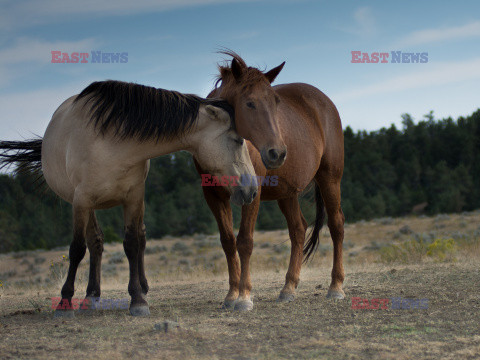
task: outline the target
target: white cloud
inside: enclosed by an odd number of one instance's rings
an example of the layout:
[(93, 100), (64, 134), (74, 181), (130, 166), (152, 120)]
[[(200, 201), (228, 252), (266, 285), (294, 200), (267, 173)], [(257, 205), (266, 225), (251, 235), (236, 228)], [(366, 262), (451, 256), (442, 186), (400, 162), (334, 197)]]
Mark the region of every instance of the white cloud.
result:
[[(399, 92), (405, 90), (443, 85), (480, 78), (480, 58), (475, 59), (455, 62), (448, 62), (434, 65), (420, 64), (411, 65), (417, 67), (414, 71), (387, 79), (370, 85), (362, 86), (334, 95), (333, 98), (338, 102), (342, 102), (374, 95), (379, 94)], [(377, 64), (380, 66), (404, 66), (393, 64)]]
[(143, 13), (160, 12), (189, 7), (239, 2), (251, 2), (257, 0), (144, 0), (111, 0), (107, 1), (89, 0), (77, 1), (79, 0), (27, 0), (23, 1), (15, 0), (3, 0), (3, 15), (0, 15), (0, 26), (6, 29), (21, 26), (27, 27), (34, 24), (47, 23), (63, 20), (62, 16), (74, 15), (81, 16), (86, 15), (99, 17), (108, 16), (129, 15)]
[(452, 40), (457, 40), (475, 37), (480, 37), (480, 21), (476, 21), (471, 23), (455, 27), (431, 29), (427, 29), (413, 32), (401, 39), (394, 47), (402, 48), (425, 44), (429, 44), (437, 42), (442, 42)]
[(68, 85), (61, 87), (50, 89), (42, 89), (33, 91), (3, 95), (0, 98), (0, 140), (16, 140), (30, 137), (34, 134), (43, 135), (48, 124), (54, 112), (62, 102), (72, 95), (77, 94), (88, 84), (94, 80), (86, 79), (80, 83)]
[(85, 39), (77, 41), (63, 41), (51, 42), (38, 39), (26, 38), (19, 38), (12, 47), (6, 48), (0, 50), (0, 65), (11, 64), (16, 64), (24, 62), (30, 62), (47, 63), (51, 62), (51, 51), (56, 50), (60, 50), (66, 52), (83, 51), (88, 52), (95, 47), (96, 43), (95, 39)]
[(373, 14), (370, 8), (366, 7), (360, 7), (362, 8), (357, 9), (354, 14), (354, 18), (360, 33), (368, 35), (368, 34), (372, 34), (375, 30), (375, 22)]
[(365, 6), (359, 8), (354, 11), (353, 16), (353, 21), (351, 25), (347, 26), (342, 25), (336, 27), (340, 30), (346, 32), (350, 34), (361, 36), (370, 36), (376, 33), (377, 29), (375, 17), (371, 9), (371, 8)]
[(86, 39), (75, 41), (59, 41), (53, 42), (23, 37), (25, 38), (19, 38), (13, 46), (6, 48), (0, 49), (0, 87), (4, 87), (8, 85), (17, 77), (25, 73), (25, 67), (19, 68), (17, 64), (34, 63), (43, 65), (51, 62), (51, 51), (57, 50), (71, 53), (75, 51), (80, 52), (88, 52), (99, 43), (94, 39)]

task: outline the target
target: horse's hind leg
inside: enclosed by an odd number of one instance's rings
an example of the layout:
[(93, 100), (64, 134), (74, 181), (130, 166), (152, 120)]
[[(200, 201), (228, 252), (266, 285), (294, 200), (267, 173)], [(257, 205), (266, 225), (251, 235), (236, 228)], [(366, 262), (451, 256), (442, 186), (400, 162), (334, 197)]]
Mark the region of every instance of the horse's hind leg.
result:
[(144, 188), (136, 189), (135, 193), (130, 194), (128, 201), (124, 205), (125, 231), (124, 249), (129, 262), (130, 278), (128, 287), (128, 291), (131, 297), (130, 310), (131, 315), (136, 316), (145, 316), (150, 314), (148, 305), (140, 281), (139, 267), (140, 263), (139, 261), (140, 249), (145, 246), (141, 239), (144, 238), (144, 228), (143, 224), (144, 212)]
[(144, 264), (144, 256), (146, 245), (146, 229), (145, 224), (142, 224), (142, 226), (139, 232), (139, 244), (138, 263), (139, 279), (143, 294), (145, 295), (147, 294), (149, 289), (148, 282), (146, 278)]
[(289, 302), (294, 300), (295, 290), (298, 286), (299, 280), (303, 257), (303, 246), (305, 238), (305, 233), (308, 225), (301, 211), (297, 196), (289, 198), (278, 200), (278, 204), (287, 221), (291, 243), (291, 252), (289, 265), (286, 277), (285, 285), (281, 292), (277, 301), (282, 302)]
[(328, 217), (328, 225), (333, 243), (333, 257), (332, 280), (327, 296), (328, 298), (343, 299), (345, 294), (342, 288), (345, 275), (343, 265), (343, 252), (344, 224), (345, 220), (343, 212), (341, 208), (340, 179), (332, 182), (332, 175), (328, 173), (323, 174), (319, 172), (315, 178), (315, 179), (319, 185), (321, 193), (325, 206)]
[(89, 217), (89, 209), (76, 205), (74, 201), (73, 210), (73, 240), (70, 246), (69, 255), (69, 261), (70, 261), (67, 278), (62, 288), (61, 292), (62, 298), (54, 313), (54, 317), (73, 317), (74, 315), (73, 311), (78, 305), (72, 304), (72, 298), (74, 294), (74, 283), (78, 266), (85, 255), (86, 251), (86, 245), (85, 243), (86, 233)]
[(79, 309), (81, 310), (85, 308), (94, 308), (94, 301), (100, 297), (101, 293), (100, 285), (101, 281), (101, 263), (104, 246), (104, 235), (97, 221), (94, 210), (90, 210), (89, 222), (87, 228), (87, 244), (90, 255), (90, 260), (89, 279), (87, 287), (86, 296), (87, 303)]

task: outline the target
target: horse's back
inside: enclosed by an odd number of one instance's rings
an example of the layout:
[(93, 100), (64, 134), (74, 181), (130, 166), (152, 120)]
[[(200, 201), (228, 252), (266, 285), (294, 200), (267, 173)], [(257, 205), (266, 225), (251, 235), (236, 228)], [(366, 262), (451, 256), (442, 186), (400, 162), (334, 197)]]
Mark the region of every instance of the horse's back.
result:
[(281, 84), (273, 87), (276, 92), (281, 98), (286, 100), (290, 107), (292, 105), (298, 110), (303, 112), (305, 116), (310, 116), (311, 118), (320, 120), (323, 127), (327, 127), (337, 131), (342, 129), (340, 118), (336, 107), (329, 97), (320, 90), (312, 85), (304, 83), (291, 83), (287, 84)]
[[(297, 116), (289, 116), (288, 126), (292, 129), (300, 127), (305, 131), (305, 137), (313, 138), (317, 146), (322, 148), (322, 162), (321, 166), (334, 168), (340, 175), (343, 170), (343, 165), (344, 147), (342, 126), (338, 110), (330, 98), (317, 88), (311, 85), (304, 83), (291, 83), (287, 84), (281, 84), (273, 87), (282, 100), (286, 102), (286, 106)], [(285, 136), (289, 137), (287, 129)], [(321, 140), (321, 144), (317, 143)]]

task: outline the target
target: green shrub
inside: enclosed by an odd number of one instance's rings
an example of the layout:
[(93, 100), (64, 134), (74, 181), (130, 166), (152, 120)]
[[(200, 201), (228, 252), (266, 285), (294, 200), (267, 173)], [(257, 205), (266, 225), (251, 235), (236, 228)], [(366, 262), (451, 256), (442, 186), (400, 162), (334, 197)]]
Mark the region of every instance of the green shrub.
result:
[(69, 259), (67, 255), (62, 255), (62, 260), (60, 261), (54, 262), (52, 259), (50, 266), (50, 276), (52, 280), (58, 283), (59, 282), (63, 282), (64, 277), (67, 275)]
[(430, 239), (432, 238), (417, 235), (416, 237), (398, 244), (391, 244), (381, 248), (380, 253), (381, 260), (386, 263), (399, 262), (407, 263), (412, 261), (413, 263), (422, 261), (425, 257), (429, 257), (439, 261), (454, 261), (456, 260), (454, 256), (457, 249), (457, 244), (453, 238), (442, 238)]
[(398, 244), (391, 244), (384, 247), (380, 249), (380, 256), (382, 261), (387, 263), (396, 262), (417, 262), (422, 260), (426, 253), (429, 244), (422, 237), (418, 239), (410, 239)]
[(107, 243), (119, 243), (123, 242), (123, 240), (114, 230), (111, 226), (107, 226), (104, 231), (104, 242)]
[(439, 238), (429, 245), (428, 244), (426, 255), (435, 258), (440, 261), (455, 261), (454, 255), (456, 251), (457, 247), (455, 240), (452, 238)]
[(171, 251), (174, 252), (184, 252), (190, 250), (189, 246), (183, 242), (177, 242), (172, 246)]

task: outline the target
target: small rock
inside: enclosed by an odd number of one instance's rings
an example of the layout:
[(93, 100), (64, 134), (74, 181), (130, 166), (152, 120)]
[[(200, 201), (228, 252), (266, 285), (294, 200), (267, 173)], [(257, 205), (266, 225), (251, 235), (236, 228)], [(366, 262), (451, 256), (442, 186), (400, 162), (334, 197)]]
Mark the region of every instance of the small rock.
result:
[(180, 327), (179, 323), (173, 321), (167, 320), (161, 323), (158, 323), (154, 325), (154, 329), (160, 331), (167, 333), (168, 332), (176, 330)]
[(316, 286), (315, 289), (322, 289), (322, 285), (320, 284)]

